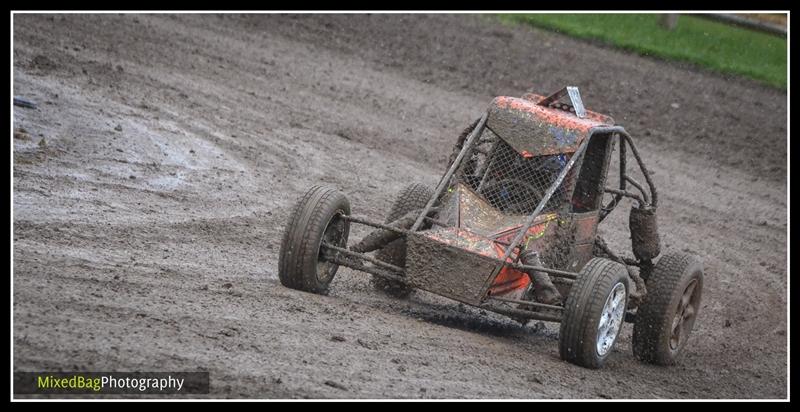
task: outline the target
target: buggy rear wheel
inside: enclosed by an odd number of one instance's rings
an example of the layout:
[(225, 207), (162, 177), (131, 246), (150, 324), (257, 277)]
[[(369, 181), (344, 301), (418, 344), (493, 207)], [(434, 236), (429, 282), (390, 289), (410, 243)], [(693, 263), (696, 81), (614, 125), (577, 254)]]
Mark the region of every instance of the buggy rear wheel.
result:
[(322, 257), (321, 245), (323, 242), (342, 247), (346, 247), (349, 231), (349, 221), (339, 218), (343, 214), (350, 215), (350, 204), (344, 194), (333, 188), (322, 186), (312, 186), (296, 204), (284, 232), (279, 258), (279, 279), (284, 286), (294, 289), (320, 294), (326, 293), (330, 283), (338, 269), (338, 265), (325, 261)]
[[(386, 223), (390, 223), (413, 211), (423, 209), (434, 193), (430, 187), (419, 183), (412, 183), (403, 188), (394, 202), (386, 219)], [(388, 244), (376, 253), (376, 258), (383, 261), (399, 267), (405, 267), (406, 259), (406, 247), (405, 238), (403, 237)], [(414, 289), (407, 285), (396, 281), (373, 275), (371, 282), (375, 288), (391, 296), (399, 298), (407, 298)]]
[(658, 260), (647, 281), (647, 294), (637, 312), (632, 339), (634, 355), (643, 362), (660, 365), (673, 365), (687, 342), (700, 308), (703, 282), (703, 264), (693, 255), (678, 252), (666, 254)]
[(611, 352), (622, 325), (629, 294), (629, 277), (625, 266), (608, 259), (596, 257), (589, 261), (581, 271), (567, 298), (560, 328), (559, 347), (561, 358), (577, 365), (594, 369), (602, 367)]

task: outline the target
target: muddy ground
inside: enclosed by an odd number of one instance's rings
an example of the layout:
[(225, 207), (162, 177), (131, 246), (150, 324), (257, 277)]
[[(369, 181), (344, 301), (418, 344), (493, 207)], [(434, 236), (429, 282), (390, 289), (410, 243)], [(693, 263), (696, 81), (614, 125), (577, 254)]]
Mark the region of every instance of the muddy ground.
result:
[[(743, 79), (632, 55), (532, 28), (503, 26), (486, 17), (437, 15), (285, 16), (141, 15), (63, 16), (15, 15), (13, 22), (14, 94), (39, 102), (38, 110), (14, 107), (13, 168), (13, 314), (14, 370), (150, 370), (211, 371), (212, 397), (315, 398), (783, 398), (787, 396), (787, 314), (786, 92)], [(458, 133), (481, 113), (494, 95), (519, 95), (530, 89), (544, 94), (568, 84), (579, 86), (588, 108), (610, 114), (636, 137), (660, 191), (660, 223), (665, 249), (692, 250), (701, 256), (707, 272), (701, 314), (682, 362), (669, 368), (644, 365), (632, 357), (628, 324), (607, 367), (593, 372), (559, 360), (556, 324), (526, 326), (422, 292), (405, 302), (373, 292), (365, 275), (341, 269), (327, 297), (282, 288), (276, 274), (280, 235), (293, 201), (314, 183), (337, 185), (349, 196), (355, 213), (381, 218), (402, 186), (411, 181), (435, 183)], [(608, 219), (601, 231), (612, 246), (629, 254), (625, 212)]]

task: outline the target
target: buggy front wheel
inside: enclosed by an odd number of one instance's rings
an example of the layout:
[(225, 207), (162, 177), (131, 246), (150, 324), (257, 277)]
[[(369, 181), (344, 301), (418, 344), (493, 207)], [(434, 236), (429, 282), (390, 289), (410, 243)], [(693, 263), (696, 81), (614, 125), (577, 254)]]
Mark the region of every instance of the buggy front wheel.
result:
[(279, 278), (282, 285), (294, 289), (320, 294), (326, 293), (330, 283), (338, 269), (338, 265), (325, 261), (322, 256), (322, 243), (327, 243), (335, 246), (346, 247), (349, 231), (349, 221), (342, 219), (341, 215), (350, 215), (350, 204), (344, 194), (333, 188), (322, 186), (312, 186), (296, 204), (284, 232), (279, 258)]
[(629, 278), (626, 268), (619, 263), (603, 258), (593, 258), (582, 269), (567, 298), (560, 328), (559, 347), (561, 358), (577, 365), (594, 369), (602, 367), (611, 352), (622, 325), (629, 295)]

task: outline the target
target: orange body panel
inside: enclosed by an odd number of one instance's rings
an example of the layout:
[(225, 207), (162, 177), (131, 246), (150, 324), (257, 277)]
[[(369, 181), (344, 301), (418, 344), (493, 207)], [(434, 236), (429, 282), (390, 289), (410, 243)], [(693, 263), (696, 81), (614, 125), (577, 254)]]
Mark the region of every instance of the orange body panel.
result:
[(494, 103), (500, 108), (526, 112), (530, 113), (547, 124), (562, 128), (579, 132), (585, 137), (591, 128), (613, 124), (613, 120), (609, 117), (595, 112), (587, 111), (587, 118), (580, 118), (570, 113), (559, 110), (538, 105), (530, 99), (504, 96), (495, 98)]

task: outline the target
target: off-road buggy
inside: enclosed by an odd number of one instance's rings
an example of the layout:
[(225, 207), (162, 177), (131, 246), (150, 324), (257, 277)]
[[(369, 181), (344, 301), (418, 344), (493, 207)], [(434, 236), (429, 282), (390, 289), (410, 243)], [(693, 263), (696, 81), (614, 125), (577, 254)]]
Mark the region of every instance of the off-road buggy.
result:
[[(633, 354), (644, 362), (664, 365), (674, 363), (687, 341), (699, 310), (703, 281), (703, 266), (695, 256), (679, 252), (668, 253), (657, 260), (661, 245), (656, 224), (657, 191), (631, 136), (608, 116), (584, 109), (577, 87), (567, 87), (547, 97), (529, 93), (520, 98), (496, 97), (484, 115), (458, 137), (447, 170), (434, 189), (415, 183), (402, 190), (383, 223), (352, 214), (348, 199), (337, 189), (314, 185), (297, 203), (283, 235), (279, 261), (279, 276), (283, 286), (313, 293), (325, 293), (340, 265), (371, 274), (376, 287), (400, 298), (417, 288), (525, 322), (531, 319), (560, 322), (559, 346), (561, 358), (584, 367), (599, 368), (605, 363), (624, 321), (633, 322)], [(597, 227), (625, 197), (633, 199), (629, 219), (633, 258), (614, 253), (597, 233)], [(375, 228), (356, 244), (348, 245), (351, 223)], [(618, 153), (618, 183), (609, 188), (607, 181), (613, 153)], [(627, 169), (630, 152), (645, 183), (638, 182)]]

